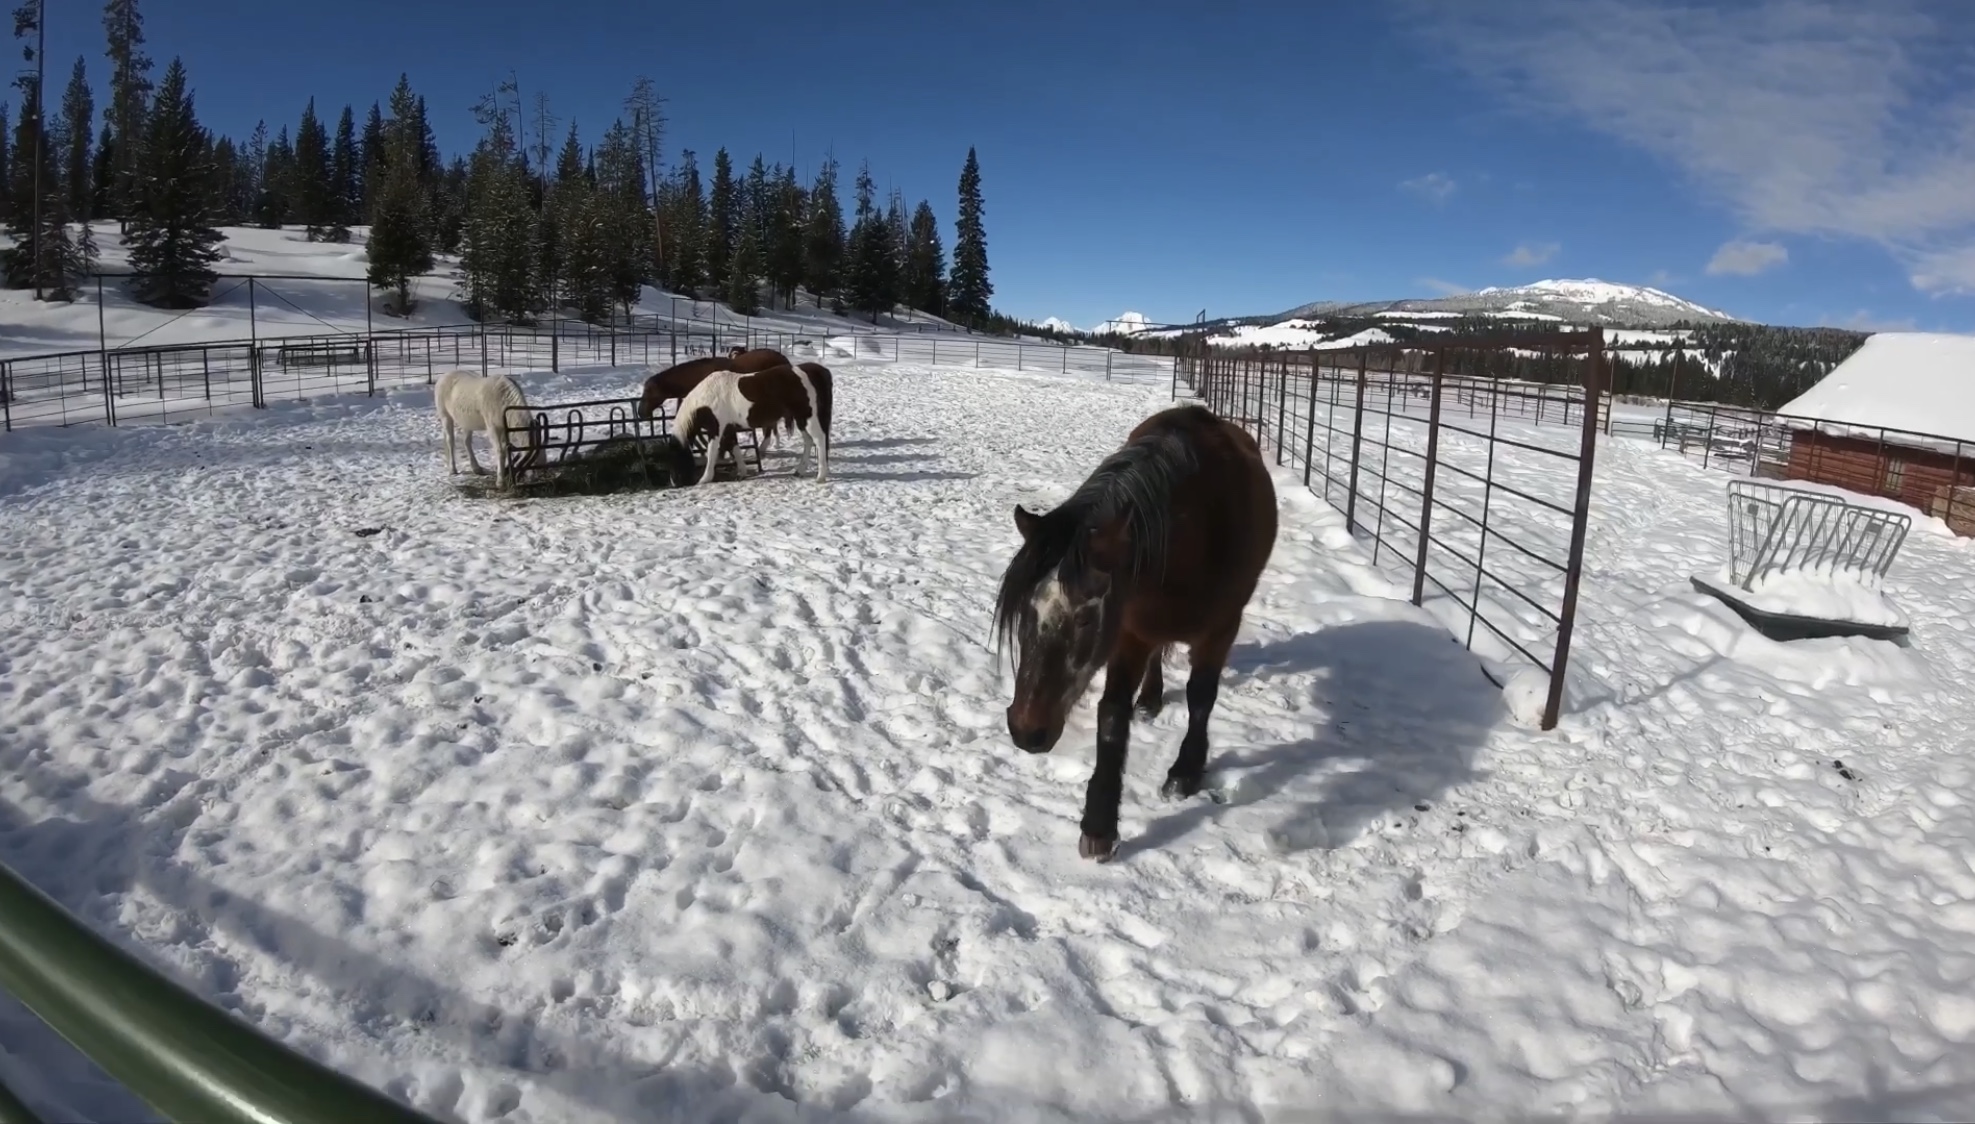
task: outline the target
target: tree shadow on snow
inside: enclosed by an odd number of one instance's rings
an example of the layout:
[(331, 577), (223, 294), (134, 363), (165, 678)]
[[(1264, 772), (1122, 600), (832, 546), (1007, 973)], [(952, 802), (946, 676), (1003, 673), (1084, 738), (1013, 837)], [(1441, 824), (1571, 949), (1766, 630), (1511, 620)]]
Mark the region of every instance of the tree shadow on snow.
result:
[[(1130, 849), (1151, 850), (1173, 843), (1226, 810), (1271, 799), (1302, 776), (1323, 773), (1320, 798), (1295, 805), (1269, 829), (1270, 843), (1283, 852), (1346, 847), (1371, 825), (1392, 813), (1416, 815), (1454, 787), (1481, 778), (1472, 761), (1492, 729), (1508, 716), (1501, 694), (1483, 675), (1476, 659), (1441, 629), (1410, 621), (1382, 620), (1339, 625), (1269, 643), (1241, 645), (1232, 651), (1222, 698), (1241, 677), (1262, 680), (1316, 677), (1309, 704), (1325, 721), (1313, 737), (1265, 748), (1225, 750), (1210, 726), (1209, 789), (1215, 799), (1199, 798), (1155, 818)], [(1169, 687), (1167, 707), (1185, 712), (1183, 690)]]
[[(543, 1088), (581, 1107), (584, 1118), (603, 1120), (664, 1118), (688, 1105), (697, 1119), (754, 1119), (766, 1108), (795, 1113), (796, 1105), (768, 1079), (782, 1064), (764, 1035), (766, 1054), (736, 1069), (723, 1062), (703, 1070), (682, 1070), (666, 1058), (636, 1058), (615, 1051), (607, 1037), (570, 1035), (543, 1023), (557, 1008), (548, 994), (521, 1010), (506, 1010), (382, 958), (293, 914), (246, 899), (172, 858), (197, 816), (196, 802), (173, 798), (149, 813), (96, 801), (84, 792), (85, 782), (18, 760), (4, 763), (37, 794), (63, 810), (56, 818), (33, 821), (18, 807), (0, 798), (0, 859), (98, 931), (208, 1001), (255, 1024), (265, 998), (241, 987), (241, 966), (226, 955), (229, 947), (265, 950), (275, 973), (286, 967), (308, 978), (318, 996), (330, 995), (348, 1024), (317, 1027), (301, 1050), (357, 1077), (348, 1060), (322, 1057), (330, 1043), (368, 1056), (360, 1081), (393, 1074), (378, 1087), (401, 1102), (416, 1082), (420, 1110), (444, 1121), (486, 1118), (501, 1111), (486, 1104), (486, 1091), (472, 1098), (433, 1099), (432, 1067), (450, 1060), (389, 1050), (389, 1038), (409, 1029), (497, 1083), (502, 1076)], [(160, 1117), (23, 1008), (0, 992), (0, 1035), (6, 1036), (8, 1069), (30, 1064), (39, 1074), (38, 1084), (17, 1090), (60, 1119), (152, 1121)], [(212, 962), (196, 977), (128, 935), (119, 914), (132, 892), (161, 903), (177, 920), (169, 943), (210, 952)], [(231, 938), (217, 944), (199, 929)], [(552, 1110), (537, 1100), (535, 1113)]]

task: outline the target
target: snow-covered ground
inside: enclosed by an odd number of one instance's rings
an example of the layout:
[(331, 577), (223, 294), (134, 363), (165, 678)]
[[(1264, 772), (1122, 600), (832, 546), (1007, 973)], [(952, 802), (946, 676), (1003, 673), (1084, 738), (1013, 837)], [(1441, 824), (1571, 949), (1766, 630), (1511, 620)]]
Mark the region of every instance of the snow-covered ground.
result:
[[(770, 477), (677, 493), (512, 501), (465, 495), (448, 483), (426, 390), (170, 428), (12, 434), (0, 472), (0, 857), (86, 918), (270, 1033), (437, 1114), (470, 1121), (1220, 1121), (1686, 1113), (1705, 1118), (1962, 1120), (1975, 1112), (1975, 769), (1965, 752), (1975, 721), (1975, 548), (1920, 523), (1885, 586), (1915, 622), (1912, 647), (1845, 639), (1771, 644), (1686, 582), (1723, 558), (1723, 477), (1638, 441), (1602, 442), (1571, 713), (1547, 735), (1515, 722), (1470, 655), (1284, 470), (1282, 536), (1232, 662), (1213, 729), (1215, 799), (1162, 803), (1155, 791), (1186, 719), (1176, 682), (1164, 715), (1135, 729), (1120, 862), (1099, 868), (1074, 856), (1075, 824), (1094, 731), (1086, 708), (1054, 755), (1030, 758), (1006, 744), (1004, 683), (983, 644), (993, 583), (1015, 544), (1012, 505), (1053, 503), (1165, 397), (1163, 388), (1013, 371), (840, 362), (831, 483), (788, 477), (792, 456), (770, 455)], [(35, 1096), (125, 1120), (127, 1105), (12, 1007), (0, 1009), (0, 1072)], [(625, 393), (641, 371), (530, 376), (536, 401)]]

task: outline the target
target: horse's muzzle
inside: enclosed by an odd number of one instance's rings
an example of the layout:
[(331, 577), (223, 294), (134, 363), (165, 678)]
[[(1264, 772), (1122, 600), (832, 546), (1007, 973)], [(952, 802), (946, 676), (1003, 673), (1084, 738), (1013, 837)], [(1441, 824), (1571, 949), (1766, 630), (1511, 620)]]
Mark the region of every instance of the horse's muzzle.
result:
[(1011, 739), (1017, 748), (1032, 754), (1048, 753), (1061, 735), (1061, 728), (1038, 724), (1032, 725), (1019, 722), (1012, 707), (1008, 711), (1008, 728)]

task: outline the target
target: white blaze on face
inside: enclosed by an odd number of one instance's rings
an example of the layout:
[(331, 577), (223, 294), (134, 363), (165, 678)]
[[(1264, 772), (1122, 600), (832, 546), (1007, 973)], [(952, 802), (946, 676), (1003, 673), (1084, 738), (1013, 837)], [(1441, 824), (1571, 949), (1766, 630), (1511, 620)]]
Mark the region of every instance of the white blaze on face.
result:
[(1033, 601), (1037, 616), (1038, 632), (1039, 636), (1058, 636), (1070, 626), (1073, 608), (1069, 598), (1058, 577), (1053, 574), (1037, 588)]

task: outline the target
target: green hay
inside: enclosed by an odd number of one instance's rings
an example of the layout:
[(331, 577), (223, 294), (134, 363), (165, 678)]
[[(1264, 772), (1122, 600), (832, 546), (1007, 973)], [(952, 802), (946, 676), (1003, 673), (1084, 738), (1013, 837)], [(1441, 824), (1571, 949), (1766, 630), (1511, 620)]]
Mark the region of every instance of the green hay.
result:
[(614, 437), (546, 467), (531, 468), (522, 482), (511, 481), (508, 489), (495, 488), (492, 476), (472, 478), (460, 484), (461, 492), (486, 498), (543, 496), (602, 495), (667, 488), (672, 486), (666, 438)]

